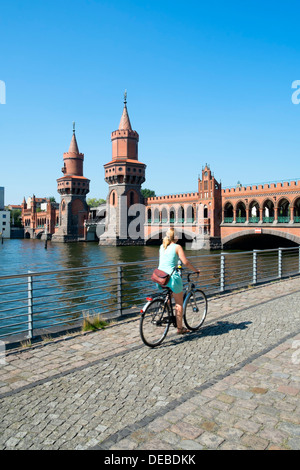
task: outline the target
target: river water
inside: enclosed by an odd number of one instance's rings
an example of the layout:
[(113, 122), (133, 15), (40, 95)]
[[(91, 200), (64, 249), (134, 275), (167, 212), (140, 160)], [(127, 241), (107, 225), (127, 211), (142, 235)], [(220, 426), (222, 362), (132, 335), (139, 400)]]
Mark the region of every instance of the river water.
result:
[(22, 274), (31, 271), (42, 271), (83, 267), (88, 266), (115, 264), (123, 262), (142, 261), (158, 256), (158, 246), (113, 247), (101, 247), (95, 242), (59, 243), (47, 242), (47, 249), (45, 249), (45, 242), (41, 240), (23, 239), (9, 239), (4, 241), (3, 245), (0, 244), (0, 258), (1, 270), (0, 275)]
[[(69, 269), (100, 266), (105, 268), (79, 271), (75, 273), (51, 275), (33, 277), (34, 291), (34, 301), (33, 305), (35, 328), (44, 328), (59, 313), (59, 321), (64, 320), (70, 315), (73, 321), (81, 318), (85, 309), (90, 307), (94, 308), (95, 302), (100, 312), (106, 306), (107, 311), (117, 310), (120, 283), (117, 276), (117, 264), (137, 262), (136, 264), (123, 265), (122, 282), (122, 306), (124, 310), (139, 306), (145, 300), (145, 294), (153, 291), (153, 284), (150, 280), (152, 268), (157, 267), (159, 246), (103, 247), (94, 242), (70, 243), (64, 244), (48, 241), (46, 250), (44, 241), (40, 240), (10, 239), (0, 245), (0, 258), (1, 268), (0, 277), (9, 275), (58, 271)], [(18, 332), (20, 327), (27, 329), (28, 295), (27, 276), (20, 279), (0, 280), (0, 335)], [(202, 270), (196, 283), (208, 294), (218, 293), (221, 288), (221, 261), (220, 252), (203, 250), (193, 251), (184, 250), (188, 258), (197, 257), (190, 261)], [(253, 251), (235, 252), (230, 251), (226, 256), (224, 272), (225, 280), (224, 284), (225, 290), (250, 285), (253, 280)], [(278, 251), (257, 254), (257, 282), (267, 279), (276, 279), (278, 275)], [(297, 274), (299, 270), (299, 248), (282, 252), (282, 275)]]

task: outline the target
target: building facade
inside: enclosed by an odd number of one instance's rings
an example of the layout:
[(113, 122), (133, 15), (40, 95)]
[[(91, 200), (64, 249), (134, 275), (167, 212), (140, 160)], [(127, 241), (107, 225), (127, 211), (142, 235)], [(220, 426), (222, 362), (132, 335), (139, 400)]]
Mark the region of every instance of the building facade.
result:
[(0, 187), (0, 210), (4, 210), (4, 187)]
[[(30, 204), (29, 208), (25, 196), (21, 206), (22, 210), (22, 222), (24, 229), (24, 238), (41, 238), (39, 239), (51, 238), (58, 226), (59, 211), (58, 204), (50, 201), (50, 199), (42, 198), (36, 198), (34, 194), (30, 199)], [(41, 200), (46, 202), (41, 202)]]
[(10, 211), (2, 210), (0, 210), (0, 237), (6, 238), (10, 238)]
[(5, 210), (5, 201), (4, 196), (5, 192), (4, 187), (0, 187), (0, 237), (6, 238), (10, 238), (10, 212), (9, 210)]

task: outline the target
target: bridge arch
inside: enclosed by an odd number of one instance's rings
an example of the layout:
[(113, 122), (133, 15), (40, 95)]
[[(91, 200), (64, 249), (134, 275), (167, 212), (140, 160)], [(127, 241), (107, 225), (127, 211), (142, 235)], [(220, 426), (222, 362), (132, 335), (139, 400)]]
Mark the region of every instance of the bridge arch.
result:
[[(185, 245), (185, 243), (190, 243), (197, 238), (197, 234), (191, 230), (181, 227), (175, 228), (176, 233), (178, 236), (178, 244), (183, 245)], [(167, 230), (171, 227), (162, 227), (151, 231), (145, 239), (146, 244), (160, 244), (162, 240), (166, 234)]]
[(249, 247), (253, 245), (259, 249), (259, 244), (264, 242), (264, 239), (273, 240), (275, 244), (279, 246), (285, 244), (289, 246), (295, 246), (300, 245), (300, 236), (294, 234), (287, 231), (279, 230), (271, 228), (263, 228), (263, 232), (260, 234), (255, 234), (253, 229), (245, 229), (231, 234), (223, 238), (222, 239), (222, 243), (223, 249), (228, 249), (233, 246), (238, 244), (244, 242), (245, 246), (249, 245)]

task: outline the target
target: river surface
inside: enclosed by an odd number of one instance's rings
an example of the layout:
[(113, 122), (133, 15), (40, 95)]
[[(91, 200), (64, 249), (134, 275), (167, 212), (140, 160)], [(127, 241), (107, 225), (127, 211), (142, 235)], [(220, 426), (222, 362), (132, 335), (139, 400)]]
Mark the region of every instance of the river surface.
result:
[[(43, 328), (47, 325), (64, 323), (82, 318), (87, 310), (93, 314), (105, 314), (115, 311), (120, 314), (119, 305), (122, 298), (122, 312), (140, 305), (145, 302), (145, 294), (153, 291), (153, 284), (150, 279), (153, 268), (157, 267), (159, 246), (109, 247), (99, 246), (96, 242), (62, 243), (55, 243), (48, 241), (46, 250), (44, 241), (40, 240), (12, 239), (0, 244), (0, 258), (1, 268), (0, 277), (18, 274), (45, 273), (41, 276), (32, 276), (32, 288), (28, 276), (14, 279), (0, 280), (0, 336), (28, 330), (28, 316), (30, 309), (29, 291), (32, 290), (32, 307), (35, 328)], [(222, 283), (225, 290), (250, 285), (253, 281), (253, 251), (236, 252), (227, 252), (224, 268), (224, 283), (221, 282), (221, 261), (220, 252), (203, 250), (185, 250), (188, 258), (195, 257), (192, 261), (202, 272), (196, 283), (208, 294), (218, 293), (221, 289)], [(257, 283), (267, 279), (276, 279), (278, 275), (278, 251), (257, 254)], [(299, 273), (299, 250), (295, 248), (282, 253), (282, 275)], [(65, 272), (61, 271), (73, 268), (91, 268), (100, 266), (101, 268)], [(118, 263), (123, 263), (122, 280), (120, 283)], [(46, 274), (52, 271), (60, 271), (58, 274)], [(125, 263), (138, 262), (130, 265)]]
[(158, 257), (158, 246), (113, 247), (101, 247), (95, 242), (59, 243), (47, 242), (47, 249), (45, 249), (45, 242), (41, 240), (12, 239), (4, 240), (3, 246), (0, 243), (0, 256), (1, 270), (0, 275), (22, 274), (31, 271), (47, 271), (59, 269), (77, 268), (80, 267), (121, 263), (122, 262), (141, 261)]

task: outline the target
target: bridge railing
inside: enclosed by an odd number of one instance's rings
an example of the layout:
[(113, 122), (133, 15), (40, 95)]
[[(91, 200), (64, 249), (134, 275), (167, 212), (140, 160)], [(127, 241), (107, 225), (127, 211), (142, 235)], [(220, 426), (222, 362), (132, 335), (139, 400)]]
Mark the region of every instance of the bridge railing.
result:
[[(85, 318), (99, 316), (107, 320), (122, 318), (137, 314), (144, 302), (146, 296), (157, 290), (157, 286), (150, 281), (151, 273), (158, 263), (157, 258), (152, 260), (105, 265), (41, 272), (30, 272), (0, 277), (0, 338), (8, 343), (79, 327)], [(239, 288), (251, 286), (300, 274), (300, 247), (242, 252), (224, 252), (216, 254), (189, 256), (190, 261), (202, 271), (197, 282), (209, 297)], [(186, 282), (187, 270), (183, 270), (183, 281)]]

